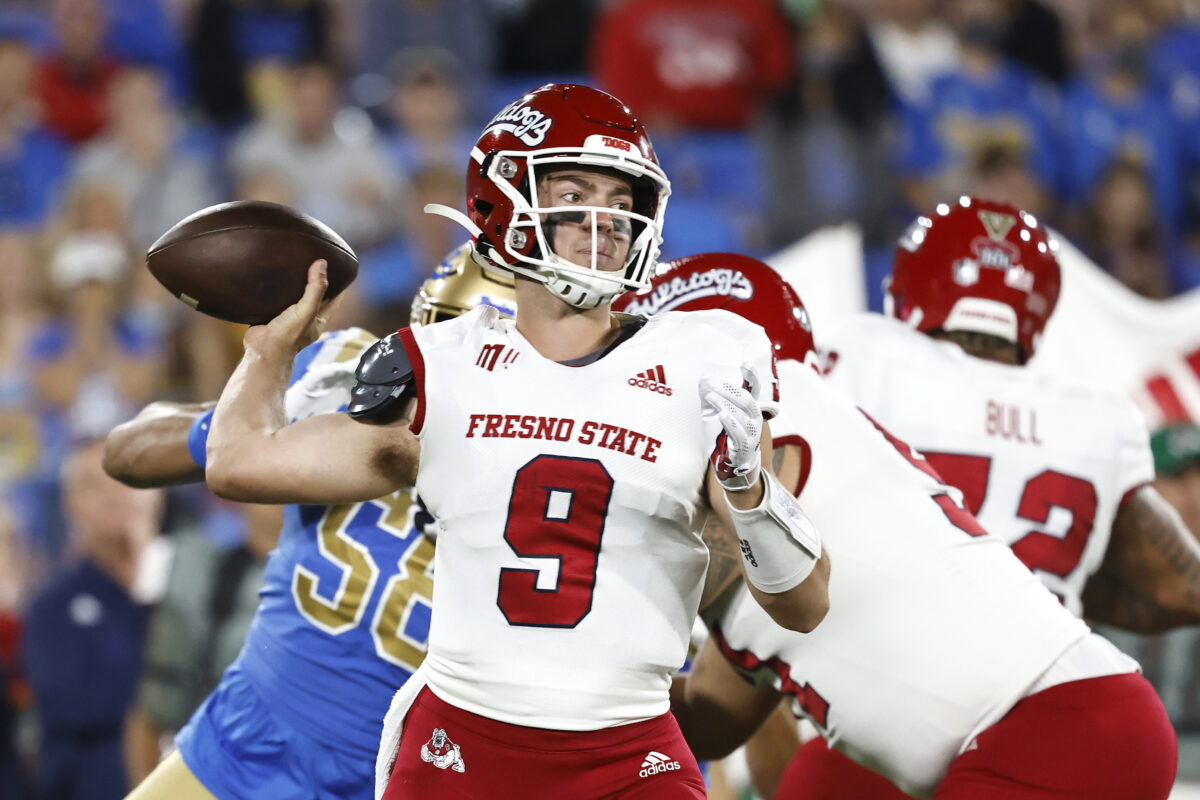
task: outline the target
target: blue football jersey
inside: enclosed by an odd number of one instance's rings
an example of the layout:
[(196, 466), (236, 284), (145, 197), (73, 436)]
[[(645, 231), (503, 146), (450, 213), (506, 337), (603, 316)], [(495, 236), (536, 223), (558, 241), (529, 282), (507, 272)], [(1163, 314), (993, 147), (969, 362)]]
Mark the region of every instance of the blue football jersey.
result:
[[(414, 521), (419, 509), (408, 490), (369, 502), (335, 506), (287, 506), (279, 542), (266, 567), (261, 603), (238, 661), (241, 670), (259, 691), (267, 705), (293, 727), (332, 748), (373, 761), (378, 748), (383, 717), (394, 693), (409, 677), (425, 657), (432, 603), (433, 544)], [(359, 356), (376, 338), (360, 328), (328, 333), (298, 356), (286, 400), (289, 422), (321, 413), (345, 411)]]

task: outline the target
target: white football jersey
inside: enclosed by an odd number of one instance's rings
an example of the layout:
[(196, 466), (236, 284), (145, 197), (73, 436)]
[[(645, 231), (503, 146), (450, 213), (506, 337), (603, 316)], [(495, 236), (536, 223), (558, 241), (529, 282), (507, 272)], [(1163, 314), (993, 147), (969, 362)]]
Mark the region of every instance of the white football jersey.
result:
[(778, 363), (782, 408), (771, 424), (775, 442), (799, 445), (804, 459), (798, 500), (821, 533), (831, 559), (830, 612), (813, 632), (800, 636), (778, 627), (758, 607), (744, 587), (704, 612), (717, 643), (734, 666), (792, 697), (796, 710), (811, 719), (833, 747), (913, 792), (928, 794), (975, 735), (1001, 717), (1064, 652), (1089, 634), (1086, 625), (1066, 611), (998, 538), (986, 534), (914, 452), (889, 436), (811, 368), (794, 361)]
[(708, 561), (700, 534), (707, 511), (702, 501), (705, 475), (720, 426), (714, 415), (703, 414), (698, 382), (707, 375), (741, 383), (740, 364), (753, 364), (765, 381), (764, 414), (774, 414), (771, 347), (762, 329), (724, 311), (660, 314), (594, 362), (570, 367), (544, 358), (493, 308), (480, 308), (457, 319), (400, 333), (416, 369), (420, 391), (413, 428), (422, 443), (417, 492), (439, 524), (431, 634), (424, 668), (430, 689), (456, 707), (513, 724), (565, 730), (590, 730), (652, 718), (667, 711), (670, 673), (683, 665)]
[(966, 504), (987, 530), (1003, 539), (1075, 615), (1082, 613), (1081, 595), (1087, 580), (1103, 562), (1115, 516), (1128, 492), (1154, 479), (1153, 463), (1144, 420), (1130, 399), (1114, 391), (1065, 383), (1024, 368), (987, 361), (969, 355), (952, 343), (938, 341), (882, 315), (863, 315), (851, 319), (825, 339), (827, 378), (894, 434), (922, 452), (943, 478), (963, 491)]

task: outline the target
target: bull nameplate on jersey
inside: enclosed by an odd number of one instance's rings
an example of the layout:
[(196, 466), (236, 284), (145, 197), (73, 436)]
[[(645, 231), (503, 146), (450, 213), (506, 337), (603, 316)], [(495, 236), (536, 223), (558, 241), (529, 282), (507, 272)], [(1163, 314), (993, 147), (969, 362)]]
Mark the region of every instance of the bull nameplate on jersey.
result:
[(1036, 408), (1024, 409), (1018, 406), (988, 400), (986, 404), (986, 433), (990, 436), (1014, 441), (1021, 444), (1029, 443), (1040, 447), (1043, 443), (1038, 436)]

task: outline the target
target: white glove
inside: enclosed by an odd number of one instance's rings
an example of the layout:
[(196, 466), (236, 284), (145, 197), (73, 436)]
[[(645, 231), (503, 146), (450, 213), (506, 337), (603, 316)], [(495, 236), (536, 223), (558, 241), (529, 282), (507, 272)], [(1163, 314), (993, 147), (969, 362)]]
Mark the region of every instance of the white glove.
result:
[(761, 464), (760, 443), (763, 419), (760, 407), (755, 399), (758, 387), (757, 377), (750, 365), (742, 365), (741, 372), (744, 383), (739, 387), (729, 382), (705, 377), (700, 379), (699, 386), (705, 416), (715, 415), (723, 428), (710, 459), (719, 482), (726, 491), (736, 492), (751, 488), (758, 482)]

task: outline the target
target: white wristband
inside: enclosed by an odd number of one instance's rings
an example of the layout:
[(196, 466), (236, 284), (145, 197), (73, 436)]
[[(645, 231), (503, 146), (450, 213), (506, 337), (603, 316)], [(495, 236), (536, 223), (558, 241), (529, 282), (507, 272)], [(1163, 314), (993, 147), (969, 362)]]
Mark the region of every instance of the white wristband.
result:
[(755, 509), (742, 510), (729, 506), (743, 556), (746, 575), (751, 584), (765, 592), (775, 594), (789, 590), (804, 581), (812, 571), (820, 557), (822, 549), (819, 533), (793, 497), (783, 488), (772, 474), (763, 471), (764, 498)]

